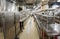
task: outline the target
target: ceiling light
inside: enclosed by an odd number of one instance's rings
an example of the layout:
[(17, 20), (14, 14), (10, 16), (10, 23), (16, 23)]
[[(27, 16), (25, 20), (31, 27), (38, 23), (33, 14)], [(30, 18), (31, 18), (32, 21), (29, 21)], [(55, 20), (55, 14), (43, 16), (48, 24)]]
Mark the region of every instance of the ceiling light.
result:
[(60, 0), (57, 0), (57, 2), (60, 2)]
[(43, 1), (45, 0), (41, 0)]

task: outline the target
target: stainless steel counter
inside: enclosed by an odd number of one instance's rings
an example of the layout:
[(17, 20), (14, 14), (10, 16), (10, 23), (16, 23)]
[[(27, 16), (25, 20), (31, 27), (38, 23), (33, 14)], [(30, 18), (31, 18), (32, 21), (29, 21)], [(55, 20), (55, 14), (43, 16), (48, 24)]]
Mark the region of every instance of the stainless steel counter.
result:
[(60, 25), (60, 18), (58, 18), (53, 16), (49, 17), (51, 16), (46, 16), (35, 14), (35, 18), (37, 19), (37, 22), (40, 28), (42, 28), (46, 31), (47, 35), (51, 36), (52, 35), (59, 35), (60, 33), (60, 27), (59, 29)]

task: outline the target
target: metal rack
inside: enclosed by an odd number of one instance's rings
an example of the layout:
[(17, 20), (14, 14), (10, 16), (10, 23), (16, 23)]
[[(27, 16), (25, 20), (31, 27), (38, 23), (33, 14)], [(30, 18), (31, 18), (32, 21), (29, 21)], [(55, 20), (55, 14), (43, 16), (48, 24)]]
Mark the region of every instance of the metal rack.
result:
[[(39, 13), (35, 13), (34, 16), (36, 20), (38, 25), (38, 31), (40, 35), (39, 35), (41, 39), (56, 39), (56, 37), (57, 35), (60, 35), (60, 29), (59, 28), (60, 27), (60, 12), (56, 12), (56, 10), (47, 10), (42, 12), (42, 11)], [(55, 14), (55, 13), (58, 13), (58, 14)], [(57, 10), (58, 11), (58, 9)], [(50, 14), (50, 13), (52, 13)], [(52, 14), (52, 15), (51, 15)], [(59, 14), (59, 15), (58, 15)]]

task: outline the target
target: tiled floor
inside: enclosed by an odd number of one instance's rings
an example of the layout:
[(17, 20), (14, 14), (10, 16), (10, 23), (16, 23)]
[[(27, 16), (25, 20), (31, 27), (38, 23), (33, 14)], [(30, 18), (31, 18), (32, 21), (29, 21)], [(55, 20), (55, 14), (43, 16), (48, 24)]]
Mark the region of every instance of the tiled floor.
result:
[(26, 22), (24, 26), (25, 26), (23, 31), (19, 36), (18, 35), (19, 39), (39, 39), (38, 30), (37, 32), (36, 23), (34, 21), (33, 17), (31, 17), (27, 20), (26, 21)]

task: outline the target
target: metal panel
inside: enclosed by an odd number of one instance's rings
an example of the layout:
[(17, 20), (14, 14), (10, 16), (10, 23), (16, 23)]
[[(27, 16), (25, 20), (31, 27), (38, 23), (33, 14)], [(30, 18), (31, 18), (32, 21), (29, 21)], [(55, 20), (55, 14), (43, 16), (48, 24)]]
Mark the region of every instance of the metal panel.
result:
[(16, 35), (18, 35), (20, 31), (20, 27), (19, 20), (20, 22), (20, 17), (19, 13), (15, 13), (15, 23), (16, 31)]
[(4, 35), (4, 39), (14, 39), (15, 37), (15, 31), (14, 18), (14, 13), (9, 12), (7, 13), (0, 13), (0, 24), (3, 30)]
[(5, 26), (6, 30), (7, 30), (12, 27), (14, 26), (14, 13), (5, 13), (5, 24), (6, 28)]
[(3, 24), (4, 21), (4, 17), (3, 19), (4, 14), (2, 13), (0, 13), (0, 39), (4, 39), (4, 33), (3, 28), (4, 22)]

